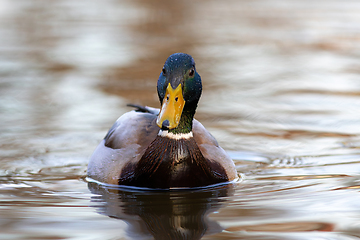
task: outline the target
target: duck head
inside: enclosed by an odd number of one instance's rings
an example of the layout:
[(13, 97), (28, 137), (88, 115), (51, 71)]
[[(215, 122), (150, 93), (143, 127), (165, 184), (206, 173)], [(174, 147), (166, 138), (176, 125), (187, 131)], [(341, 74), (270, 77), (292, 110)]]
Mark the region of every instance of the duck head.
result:
[(201, 77), (196, 71), (194, 59), (190, 55), (183, 53), (175, 53), (168, 57), (164, 65), (158, 80), (157, 87), (158, 94), (161, 105), (161, 109), (156, 122), (159, 127), (163, 130), (167, 130), (174, 133), (189, 133), (192, 129), (192, 122), (202, 90)]

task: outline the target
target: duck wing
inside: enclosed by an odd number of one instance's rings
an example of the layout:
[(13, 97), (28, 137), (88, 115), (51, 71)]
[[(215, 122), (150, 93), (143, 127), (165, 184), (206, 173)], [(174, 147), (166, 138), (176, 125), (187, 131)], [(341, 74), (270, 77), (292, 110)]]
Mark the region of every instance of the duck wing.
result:
[(195, 141), (204, 157), (210, 161), (218, 163), (225, 171), (230, 182), (238, 177), (237, 173), (235, 169), (235, 165), (233, 161), (223, 148), (220, 147), (217, 141), (205, 127), (198, 121), (195, 118), (193, 121), (193, 134)]
[(124, 114), (115, 122), (99, 145), (98, 145), (90, 159), (88, 166), (88, 176), (91, 178), (104, 183), (117, 184), (123, 168), (129, 163), (136, 163), (142, 156), (146, 149), (156, 137), (159, 131), (159, 128), (156, 124), (156, 119), (157, 115), (152, 113), (139, 111), (140, 112), (134, 110)]

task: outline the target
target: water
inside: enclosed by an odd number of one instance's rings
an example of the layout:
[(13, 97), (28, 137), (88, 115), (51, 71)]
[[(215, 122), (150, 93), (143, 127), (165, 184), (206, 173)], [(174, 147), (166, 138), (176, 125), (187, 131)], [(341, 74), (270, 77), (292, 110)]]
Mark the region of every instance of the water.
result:
[[(154, 239), (289, 239), (360, 239), (360, 74), (360, 26), (360, 3), (356, 1), (214, 1), (100, 1), (61, 1), (28, 0), (20, 1), (0, 0), (0, 239)], [(125, 105), (131, 103), (159, 107), (155, 85), (164, 61), (173, 52), (186, 52), (194, 57), (203, 80), (204, 90), (196, 116), (217, 139), (221, 146), (229, 152), (243, 178), (238, 183), (195, 191), (145, 192), (126, 189), (108, 189), (86, 181), (86, 166), (90, 155), (117, 117), (129, 110)]]

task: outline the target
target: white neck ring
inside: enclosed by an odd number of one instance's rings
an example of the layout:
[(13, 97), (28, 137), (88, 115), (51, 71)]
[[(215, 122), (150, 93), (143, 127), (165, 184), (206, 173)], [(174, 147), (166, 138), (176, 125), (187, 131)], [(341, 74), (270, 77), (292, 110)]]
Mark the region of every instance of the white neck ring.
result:
[(165, 137), (172, 139), (178, 140), (183, 139), (189, 139), (193, 137), (193, 135), (192, 131), (188, 133), (180, 133), (176, 134), (172, 133), (167, 130), (160, 130), (158, 134), (158, 136)]

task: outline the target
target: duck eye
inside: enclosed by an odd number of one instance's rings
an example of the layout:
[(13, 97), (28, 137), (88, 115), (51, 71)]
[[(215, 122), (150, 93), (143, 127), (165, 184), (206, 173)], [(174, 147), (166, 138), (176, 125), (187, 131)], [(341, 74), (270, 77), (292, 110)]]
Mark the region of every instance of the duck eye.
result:
[(178, 97), (176, 97), (175, 99), (176, 103), (178, 101)]
[(169, 96), (167, 96), (166, 98), (167, 102), (169, 100)]
[(162, 70), (163, 75), (166, 75), (166, 69), (164, 67)]
[(195, 69), (190, 69), (189, 74), (189, 76), (192, 76), (190, 77), (194, 76), (195, 71), (193, 70)]

